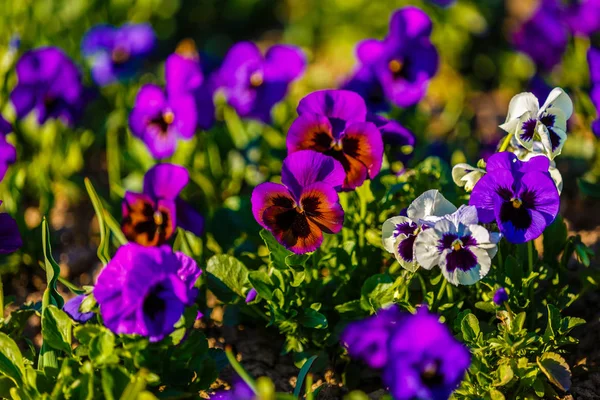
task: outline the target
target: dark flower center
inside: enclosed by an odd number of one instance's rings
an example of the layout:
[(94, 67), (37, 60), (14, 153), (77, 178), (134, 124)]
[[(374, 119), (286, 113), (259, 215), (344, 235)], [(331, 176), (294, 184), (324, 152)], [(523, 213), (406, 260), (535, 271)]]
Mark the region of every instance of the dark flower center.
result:
[(122, 224), (122, 229), (128, 240), (147, 246), (155, 246), (165, 243), (171, 236), (173, 232), (170, 215), (168, 209), (155, 209), (153, 204), (147, 202), (142, 199), (139, 199), (132, 204), (125, 204), (129, 211)]
[(440, 361), (436, 359), (435, 361), (431, 362), (426, 362), (421, 368), (421, 372), (420, 376), (421, 380), (426, 386), (431, 387), (435, 387), (443, 384), (444, 378), (440, 370)]
[(500, 219), (502, 223), (511, 222), (516, 229), (525, 230), (531, 226), (532, 218), (528, 210), (535, 208), (535, 193), (529, 190), (525, 190), (520, 197), (514, 196), (509, 189), (502, 188), (498, 190), (498, 194), (502, 197), (503, 201), (500, 211)]
[(162, 316), (162, 315), (166, 309), (166, 303), (164, 299), (160, 296), (165, 289), (162, 284), (158, 284), (151, 290), (149, 294), (144, 301), (143, 306), (143, 313), (151, 319), (155, 320)]
[(121, 47), (117, 47), (112, 51), (111, 55), (111, 59), (114, 64), (123, 64), (129, 60), (130, 56), (130, 54), (125, 48)]
[(438, 250), (441, 252), (445, 250), (452, 250), (446, 254), (446, 266), (448, 271), (452, 272), (457, 269), (464, 271), (468, 271), (473, 268), (478, 264), (477, 256), (468, 248), (477, 245), (477, 241), (471, 235), (467, 235), (460, 237), (455, 234), (444, 234), (438, 244)]
[(150, 125), (153, 125), (157, 127), (162, 135), (166, 135), (168, 131), (169, 126), (174, 122), (174, 113), (170, 111), (166, 111), (150, 120)]
[(369, 86), (366, 96), (368, 102), (372, 104), (379, 104), (384, 102), (385, 101), (385, 97), (384, 93), (383, 88), (379, 83), (380, 82), (374, 82), (373, 84)]
[(52, 95), (46, 94), (48, 95), (45, 95), (43, 100), (44, 106), (46, 109), (48, 113), (50, 113), (58, 107), (59, 103), (59, 102), (58, 98)]

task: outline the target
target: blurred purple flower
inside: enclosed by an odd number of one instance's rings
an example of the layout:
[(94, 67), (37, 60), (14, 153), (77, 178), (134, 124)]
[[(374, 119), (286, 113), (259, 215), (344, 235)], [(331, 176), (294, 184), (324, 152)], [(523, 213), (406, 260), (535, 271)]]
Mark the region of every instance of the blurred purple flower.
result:
[(340, 204), (336, 188), (342, 185), (345, 174), (342, 166), (338, 161), (314, 151), (306, 150), (290, 154), (283, 162), (281, 184), (268, 182), (258, 185), (254, 190), (251, 197), (252, 211), (257, 222), (264, 228), (270, 231), (278, 242), (296, 254), (302, 254), (316, 250), (323, 242), (323, 233), (337, 233), (343, 228), (344, 212)]
[(354, 91), (362, 95), (370, 109), (374, 112), (386, 109), (386, 100), (400, 107), (407, 107), (418, 103), (425, 94), (430, 80), (438, 70), (438, 54), (429, 37), (432, 29), (431, 20), (427, 14), (418, 8), (410, 6), (396, 11), (391, 18), (388, 36), (382, 41), (371, 39), (363, 40), (357, 47), (357, 55), (360, 64), (356, 73), (346, 84), (343, 88)]
[(454, 3), (457, 0), (429, 0), (429, 1), (438, 5), (442, 7), (446, 7)]
[(134, 107), (129, 117), (129, 125), (133, 135), (143, 140), (154, 157), (158, 159), (168, 157), (174, 153), (178, 139), (188, 140), (192, 138), (198, 124), (198, 112), (195, 92), (200, 88), (203, 81), (203, 76), (199, 64), (179, 55), (173, 54), (167, 60), (165, 66), (166, 92), (158, 86), (153, 84), (144, 84), (137, 95)]
[(86, 101), (86, 93), (81, 81), (81, 75), (75, 64), (57, 47), (43, 47), (26, 52), (19, 60), (16, 65), (16, 70), (18, 81), (10, 96), (18, 118), (23, 118), (32, 111), (36, 111), (38, 123), (43, 124), (49, 119), (59, 118), (69, 125), (73, 125), (80, 116)]
[(255, 400), (255, 395), (251, 388), (242, 380), (238, 378), (232, 385), (232, 389), (227, 391), (221, 391), (217, 392), (209, 397), (210, 400)]
[(179, 198), (179, 194), (188, 183), (189, 177), (187, 170), (183, 167), (171, 164), (158, 164), (151, 168), (144, 177), (143, 193), (126, 192), (122, 207), (123, 218), (122, 229), (127, 239), (145, 246), (158, 246), (169, 240), (174, 233), (176, 228), (180, 227), (199, 236), (203, 233), (204, 223), (203, 217), (198, 213), (186, 202)]
[(384, 145), (389, 146), (391, 150), (389, 157), (389, 162), (400, 161), (405, 164), (412, 158), (416, 140), (414, 133), (397, 122), (375, 114), (368, 113), (366, 119), (368, 121), (374, 123), (381, 133)]
[(597, 137), (600, 137), (600, 49), (594, 47), (590, 47), (587, 54), (587, 58), (589, 67), (591, 89), (590, 94), (591, 99), (597, 111), (598, 117), (592, 124), (592, 130)]
[(550, 94), (553, 89), (553, 87), (548, 84), (540, 74), (536, 73), (529, 82), (528, 87), (529, 91), (535, 95), (538, 99), (544, 99), (548, 98)]
[(306, 64), (305, 56), (299, 48), (286, 45), (274, 45), (263, 56), (257, 46), (251, 42), (240, 42), (233, 46), (228, 52), (216, 77), (216, 88), (222, 90), (228, 102), (240, 116), (257, 119), (269, 124), (271, 120), (271, 108), (285, 97), (290, 83), (298, 78), (303, 74)]
[(253, 302), (256, 298), (258, 293), (257, 293), (256, 289), (252, 288), (248, 291), (248, 292), (246, 296), (245, 301), (247, 303)]
[(173, 332), (175, 323), (180, 319), (186, 306), (193, 304), (197, 295), (194, 285), (202, 271), (198, 267), (193, 259), (179, 252), (174, 253), (168, 246), (154, 247), (145, 247), (131, 243), (120, 247), (113, 258), (100, 273), (94, 291), (94, 295), (100, 307), (100, 313), (105, 324), (115, 334), (135, 334), (148, 337), (152, 343), (158, 341)]
[[(23, 244), (21, 236), (18, 227), (17, 223), (9, 214), (5, 213), (0, 213), (0, 254), (7, 254), (12, 253), (18, 250)], [(2, 204), (1, 200), (0, 204)]]
[(13, 164), (16, 160), (16, 150), (14, 146), (6, 141), (6, 135), (12, 132), (12, 125), (7, 121), (0, 115), (0, 181), (2, 181), (8, 169), (9, 165)]
[(567, 0), (563, 7), (563, 16), (572, 33), (585, 36), (589, 36), (600, 31), (600, 0)]
[(120, 27), (116, 27), (108, 25), (97, 25), (90, 29), (85, 35), (82, 41), (82, 54), (90, 60), (92, 77), (97, 84), (101, 86), (107, 85), (116, 81), (130, 78), (137, 72), (145, 57), (149, 55), (154, 48), (156, 40), (154, 32), (149, 24), (126, 24)]
[(79, 323), (83, 324), (87, 322), (93, 318), (95, 314), (94, 312), (90, 312), (84, 313), (80, 311), (80, 307), (82, 303), (86, 297), (85, 295), (78, 295), (65, 303), (63, 307), (63, 311), (73, 320)]
[(427, 399), (448, 399), (453, 391), (457, 388), (470, 364), (470, 354), (468, 348), (456, 340), (446, 326), (439, 322), (438, 316), (430, 313), (425, 307), (418, 309), (416, 314), (402, 313), (395, 305), (388, 309), (379, 311), (377, 315), (349, 324), (342, 334), (341, 340), (346, 346), (351, 357), (361, 359), (371, 367), (381, 369), (384, 382), (389, 388), (394, 399), (405, 400), (418, 398)]
[(487, 163), (487, 172), (476, 184), (471, 195), (469, 204), (477, 207), (479, 222), (486, 223), (497, 222), (500, 231), (509, 242), (518, 244), (530, 241), (540, 236), (548, 225), (553, 222), (559, 210), (560, 199), (558, 191), (549, 173), (549, 159), (545, 156), (536, 156), (525, 162), (519, 160), (515, 154), (508, 152), (501, 152), (491, 157)]
[(383, 156), (383, 144), (382, 135), (373, 123), (367, 121), (367, 110), (364, 100), (356, 93), (345, 90), (324, 90), (311, 93), (302, 99), (297, 107), (298, 117), (290, 126), (287, 137), (287, 143), (288, 155), (300, 150), (310, 149), (322, 153), (339, 161), (346, 172), (346, 176), (342, 190), (352, 190), (362, 185), (367, 178), (373, 178), (380, 172)]
[(525, 53), (531, 57), (535, 64), (543, 70), (550, 70), (561, 61), (562, 56), (566, 49), (568, 38), (568, 30), (562, 19), (561, 12), (556, 0), (541, 0), (538, 7), (529, 19), (523, 23), (519, 29), (513, 34), (513, 43), (518, 50)]
[(493, 298), (493, 302), (497, 305), (501, 305), (509, 299), (508, 293), (504, 287), (501, 287), (495, 291)]

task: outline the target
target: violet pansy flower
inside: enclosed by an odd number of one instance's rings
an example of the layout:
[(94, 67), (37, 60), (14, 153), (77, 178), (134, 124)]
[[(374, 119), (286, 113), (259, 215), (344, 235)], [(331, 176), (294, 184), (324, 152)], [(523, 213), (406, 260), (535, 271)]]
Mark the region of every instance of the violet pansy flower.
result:
[(12, 132), (12, 128), (11, 124), (7, 121), (0, 115), (0, 181), (2, 181), (8, 169), (9, 165), (13, 164), (16, 160), (16, 149), (12, 144), (8, 143), (5, 136)]
[(216, 76), (216, 87), (223, 92), (228, 102), (241, 117), (247, 117), (257, 119), (267, 123), (271, 121), (271, 108), (285, 97), (290, 83), (300, 77), (305, 70), (306, 62), (305, 56), (299, 48), (287, 45), (273, 45), (263, 56), (259, 48), (253, 42), (240, 42), (233, 46), (227, 54)]
[(517, 31), (513, 34), (513, 41), (516, 48), (525, 53), (533, 60), (535, 64), (543, 70), (550, 70), (556, 65), (560, 63), (562, 56), (566, 49), (568, 41), (568, 30), (563, 20), (557, 0), (541, 0), (531, 17), (521, 25)]
[(220, 391), (215, 393), (208, 398), (211, 400), (254, 400), (256, 397), (255, 393), (252, 390), (242, 379), (238, 378), (233, 384), (231, 390), (225, 391)]
[(81, 312), (80, 309), (82, 303), (85, 299), (86, 295), (78, 295), (65, 303), (63, 307), (63, 311), (73, 320), (79, 323), (85, 323), (92, 319), (96, 314), (93, 312)]
[(571, 31), (576, 34), (585, 36), (589, 36), (600, 31), (600, 0), (569, 0), (563, 6), (563, 17)]
[(554, 88), (540, 109), (538, 99), (531, 93), (521, 93), (513, 97), (510, 102), (506, 122), (499, 127), (513, 135), (519, 144), (531, 152), (536, 142), (541, 144), (546, 155), (551, 159), (560, 154), (567, 137), (566, 131), (567, 127), (566, 122), (573, 113), (573, 104), (569, 96), (560, 88)]
[(178, 226), (199, 236), (203, 233), (204, 219), (187, 203), (178, 196), (189, 181), (189, 174), (184, 167), (171, 164), (158, 164), (151, 168), (144, 177), (143, 193), (126, 192), (122, 207), (123, 218), (122, 223), (122, 229), (127, 239), (145, 246), (155, 246), (163, 244), (171, 238)]
[(419, 267), (416, 257), (414, 244), (418, 234), (428, 227), (427, 223), (434, 221), (445, 215), (450, 214), (456, 211), (456, 207), (446, 199), (439, 191), (433, 189), (425, 192), (412, 202), (407, 211), (407, 216), (398, 216), (390, 218), (384, 222), (382, 229), (382, 240), (385, 248), (388, 252), (393, 254), (402, 267), (413, 272)]
[[(21, 236), (18, 227), (17, 222), (7, 213), (0, 213), (0, 254), (7, 254), (12, 253), (18, 250), (23, 244)], [(0, 200), (0, 204), (2, 203)]]
[(372, 111), (378, 111), (385, 108), (383, 98), (400, 107), (407, 107), (418, 103), (425, 94), (430, 80), (437, 72), (439, 60), (437, 51), (430, 40), (432, 25), (429, 16), (423, 11), (415, 7), (409, 6), (398, 10), (392, 16), (388, 35), (383, 41), (368, 39), (360, 43), (357, 48), (357, 55), (360, 65), (356, 73), (345, 86), (346, 89), (355, 91), (365, 98)]
[(331, 234), (339, 232), (342, 228), (344, 213), (336, 189), (342, 185), (344, 180), (344, 171), (342, 165), (334, 159), (313, 151), (299, 151), (288, 156), (283, 162), (281, 184), (268, 182), (258, 185), (254, 190), (251, 197), (252, 209), (256, 221), (264, 228), (270, 231), (278, 242), (296, 254), (302, 254), (316, 250), (323, 242), (323, 232)]
[(588, 49), (587, 58), (588, 61), (591, 85), (590, 97), (597, 111), (598, 117), (592, 124), (592, 132), (598, 137), (600, 137), (600, 49), (592, 46)]
[(494, 155), (487, 161), (487, 172), (476, 184), (471, 195), (469, 204), (476, 207), (478, 211), (478, 218), (481, 223), (497, 222), (500, 231), (509, 242), (516, 243), (524, 243), (539, 237), (548, 225), (554, 221), (559, 210), (560, 197), (554, 182), (549, 173), (549, 159), (544, 156), (538, 156), (524, 162), (519, 160), (515, 154), (508, 152), (502, 152)]
[[(194, 136), (198, 122), (198, 113), (196, 100), (193, 91), (203, 82), (202, 74), (199, 65), (192, 63), (184, 57), (174, 54), (169, 57), (165, 64), (166, 86), (166, 92), (159, 86), (152, 84), (143, 85), (137, 95), (134, 107), (129, 116), (129, 125), (133, 135), (143, 140), (154, 157), (158, 159), (171, 156), (174, 152), (179, 139), (188, 140)], [(190, 85), (187, 89), (184, 85)]]
[(472, 206), (462, 206), (452, 214), (447, 215), (430, 225), (429, 229), (423, 230), (417, 237), (415, 241), (415, 253), (416, 259), (420, 266), (429, 270), (436, 266), (439, 266), (445, 278), (454, 285), (471, 285), (483, 278), (490, 271), (491, 261), (497, 251), (497, 244), (501, 238), (499, 234), (490, 232), (478, 224), (477, 209)]
[(179, 252), (174, 253), (168, 246), (154, 247), (146, 247), (131, 243), (120, 247), (113, 258), (100, 273), (93, 293), (99, 305), (101, 315), (105, 325), (115, 334), (135, 334), (147, 337), (152, 343), (160, 340), (174, 331), (174, 326), (184, 313), (185, 307), (193, 304), (197, 295), (194, 285), (202, 271), (198, 267), (193, 259)]
[(154, 48), (156, 40), (154, 32), (149, 24), (126, 24), (120, 27), (116, 27), (108, 25), (97, 25), (90, 29), (85, 35), (82, 41), (82, 54), (90, 60), (92, 77), (98, 85), (103, 86), (121, 80), (130, 78), (137, 72), (145, 57), (149, 55)]
[(49, 119), (60, 119), (72, 126), (81, 115), (86, 98), (86, 93), (81, 81), (81, 75), (78, 69), (71, 59), (64, 54), (58, 47), (42, 47), (24, 53), (16, 64), (17, 84), (11, 93), (10, 97), (16, 111), (17, 118), (21, 119), (34, 110), (39, 124), (43, 124)]
[(339, 161), (347, 174), (341, 190), (352, 190), (362, 185), (367, 178), (373, 178), (380, 172), (383, 156), (383, 144), (382, 135), (375, 124), (367, 121), (367, 110), (364, 100), (356, 93), (344, 90), (324, 90), (311, 93), (302, 99), (297, 108), (298, 116), (289, 129), (287, 137), (287, 148), (289, 154), (302, 150), (310, 149), (322, 153)]
[(493, 301), (496, 305), (500, 305), (499, 306), (508, 301), (509, 297), (508, 293), (504, 287), (499, 287), (501, 288), (497, 289), (493, 296)]
[(458, 388), (470, 364), (470, 354), (468, 348), (456, 340), (446, 326), (440, 322), (437, 315), (429, 313), (427, 309), (421, 306), (415, 315), (399, 311), (398, 306), (394, 305), (388, 309), (382, 309), (376, 315), (349, 324), (341, 335), (341, 339), (351, 357), (361, 360), (371, 367), (381, 370), (383, 380), (395, 399), (401, 400), (424, 399), (448, 399), (453, 391)]
[(388, 159), (390, 162), (399, 161), (405, 164), (412, 158), (416, 140), (414, 133), (409, 130), (396, 121), (388, 119), (379, 115), (368, 113), (366, 119), (368, 121), (374, 123), (381, 133), (383, 142), (385, 146), (389, 146), (390, 150), (388, 155)]

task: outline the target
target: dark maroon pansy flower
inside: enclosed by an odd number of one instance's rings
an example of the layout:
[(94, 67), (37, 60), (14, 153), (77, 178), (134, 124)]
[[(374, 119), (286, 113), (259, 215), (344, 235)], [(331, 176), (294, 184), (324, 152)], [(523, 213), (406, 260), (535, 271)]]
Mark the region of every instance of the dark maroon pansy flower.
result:
[(122, 229), (127, 239), (145, 246), (155, 246), (163, 244), (171, 238), (178, 226), (199, 236), (203, 233), (204, 219), (188, 204), (179, 198), (179, 194), (188, 183), (189, 177), (187, 170), (183, 167), (170, 164), (158, 164), (150, 169), (144, 176), (143, 193), (126, 192), (122, 207), (123, 218)]
[(287, 148), (289, 154), (302, 150), (310, 149), (322, 153), (339, 161), (347, 174), (341, 190), (351, 190), (362, 185), (366, 179), (375, 177), (380, 171), (383, 155), (383, 144), (382, 135), (374, 123), (367, 121), (367, 110), (364, 100), (356, 93), (344, 90), (324, 90), (311, 93), (300, 101), (297, 109), (299, 116), (291, 125), (287, 137)]
[(358, 92), (365, 100), (371, 111), (375, 112), (386, 109), (385, 100), (390, 102), (400, 107), (407, 107), (418, 103), (425, 94), (430, 80), (436, 74), (438, 67), (438, 54), (430, 39), (432, 25), (429, 16), (423, 11), (413, 6), (409, 6), (396, 11), (391, 18), (388, 36), (382, 41), (370, 39), (361, 42), (357, 48), (357, 55), (360, 65), (357, 71), (344, 88)]
[(259, 48), (253, 42), (240, 42), (231, 48), (227, 54), (223, 63), (217, 74), (215, 87), (223, 92), (228, 102), (240, 116), (257, 119), (269, 124), (271, 120), (271, 108), (285, 97), (290, 83), (300, 77), (304, 71), (306, 64), (305, 56), (299, 48), (287, 45), (273, 45), (263, 57)]
[(260, 225), (271, 232), (278, 242), (296, 254), (302, 254), (316, 250), (323, 242), (323, 232), (331, 234), (339, 232), (342, 228), (344, 213), (340, 204), (336, 188), (340, 187), (344, 180), (344, 170), (338, 161), (314, 151), (299, 151), (288, 156), (283, 163), (281, 184), (268, 182), (260, 184), (254, 189), (251, 200), (254, 217)]
[(23, 118), (32, 111), (36, 111), (38, 123), (43, 124), (49, 119), (55, 119), (59, 118), (69, 125), (73, 125), (80, 116), (87, 99), (87, 93), (82, 85), (80, 72), (72, 60), (68, 57), (58, 47), (42, 47), (24, 53), (17, 63), (16, 70), (18, 81), (10, 96), (18, 118)]

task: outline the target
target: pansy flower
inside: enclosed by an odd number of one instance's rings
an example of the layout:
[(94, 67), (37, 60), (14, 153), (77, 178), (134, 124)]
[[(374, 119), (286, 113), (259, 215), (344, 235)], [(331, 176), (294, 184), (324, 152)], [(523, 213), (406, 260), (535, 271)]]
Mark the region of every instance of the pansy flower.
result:
[(142, 86), (136, 97), (133, 109), (129, 115), (129, 126), (133, 135), (143, 140), (147, 147), (155, 158), (165, 158), (174, 154), (178, 139), (189, 140), (194, 136), (198, 122), (198, 112), (196, 100), (196, 92), (203, 81), (202, 70), (197, 62), (176, 54), (171, 54), (165, 63), (166, 92), (157, 85), (149, 84)]
[(518, 50), (527, 54), (540, 69), (545, 70), (551, 70), (555, 65), (559, 64), (567, 46), (569, 36), (567, 27), (564, 23), (557, 0), (540, 0), (533, 14), (514, 33), (512, 38), (515, 46)]
[[(522, 161), (528, 161), (533, 158), (540, 156), (548, 158), (548, 157), (544, 152), (541, 142), (535, 142), (531, 152), (521, 146), (516, 140), (517, 139), (511, 138), (511, 144), (514, 154)], [(555, 160), (549, 160), (549, 167), (548, 172), (553, 180), (557, 189), (559, 194), (561, 194), (563, 187), (563, 179), (561, 174), (557, 167)]]
[(570, 0), (563, 3), (563, 17), (571, 31), (576, 34), (586, 36), (590, 36), (600, 31), (600, 0)]
[(381, 133), (384, 145), (389, 148), (388, 159), (391, 162), (399, 161), (405, 164), (412, 158), (416, 140), (414, 133), (409, 130), (396, 121), (388, 119), (379, 115), (368, 113), (366, 119), (368, 121), (374, 123)]
[(154, 247), (146, 247), (131, 243), (120, 247), (112, 259), (101, 272), (93, 292), (98, 304), (104, 324), (115, 334), (135, 334), (148, 337), (151, 342), (159, 341), (174, 331), (174, 326), (184, 313), (185, 307), (193, 304), (197, 295), (194, 285), (201, 273), (194, 260), (180, 252), (174, 253), (168, 246)]
[(155, 46), (156, 38), (152, 27), (148, 24), (126, 24), (120, 27), (116, 27), (109, 25), (98, 25), (90, 29), (85, 35), (82, 41), (82, 54), (90, 60), (92, 77), (98, 85), (103, 86), (116, 81), (130, 78), (137, 72), (145, 57), (151, 53)]
[[(21, 236), (18, 227), (17, 222), (7, 213), (0, 213), (0, 254), (7, 254), (12, 253), (18, 250), (23, 244)], [(0, 204), (2, 204), (1, 200)]]
[(539, 141), (550, 160), (559, 155), (566, 140), (566, 122), (570, 117), (573, 111), (573, 105), (569, 96), (561, 88), (555, 88), (551, 92), (543, 106), (539, 107), (538, 99), (531, 93), (521, 93), (513, 97), (510, 103), (506, 122), (499, 127), (513, 135), (520, 145), (532, 152), (535, 143)]
[(468, 348), (454, 338), (447, 326), (440, 322), (438, 316), (429, 312), (425, 307), (420, 307), (415, 315), (408, 314), (395, 329), (389, 339), (388, 350), (389, 361), (383, 370), (383, 382), (388, 386), (394, 399), (399, 400), (426, 399), (440, 400), (449, 398), (454, 390), (458, 388), (470, 364), (471, 355)]
[(257, 119), (269, 124), (271, 120), (271, 108), (285, 97), (290, 83), (300, 77), (305, 70), (306, 62), (305, 55), (298, 47), (287, 45), (273, 45), (263, 56), (259, 48), (253, 42), (241, 42), (230, 48), (216, 77), (216, 87), (223, 92), (228, 102), (240, 116)]
[(2, 181), (8, 169), (9, 165), (13, 164), (16, 160), (16, 149), (12, 144), (8, 143), (5, 136), (12, 132), (12, 128), (11, 124), (7, 121), (0, 115), (0, 181)]
[(430, 39), (432, 25), (429, 16), (423, 11), (415, 7), (409, 6), (396, 11), (391, 18), (389, 32), (385, 40), (368, 39), (360, 43), (357, 48), (357, 55), (360, 64), (356, 73), (345, 86), (346, 89), (355, 91), (363, 96), (370, 106), (373, 106), (372, 111), (378, 111), (385, 108), (383, 98), (400, 107), (407, 107), (418, 103), (425, 94), (430, 80), (438, 70), (438, 54)]
[(459, 163), (454, 166), (452, 170), (452, 177), (455, 184), (460, 187), (464, 187), (467, 192), (472, 191), (475, 185), (479, 180), (486, 172), (483, 168), (473, 167), (471, 165), (464, 163)]
[(493, 296), (493, 302), (497, 305), (499, 306), (508, 301), (509, 297), (508, 293), (504, 287), (499, 287), (495, 292)]
[(55, 119), (59, 118), (69, 125), (73, 125), (82, 113), (87, 94), (82, 84), (80, 72), (72, 60), (68, 57), (58, 47), (42, 47), (24, 53), (16, 64), (17, 84), (11, 93), (10, 97), (19, 119), (24, 117), (32, 111), (36, 112), (38, 124), (43, 124), (49, 119)]
[(462, 206), (457, 211), (438, 220), (418, 235), (415, 241), (415, 253), (416, 259), (420, 266), (429, 270), (436, 266), (439, 266), (445, 278), (454, 285), (471, 285), (483, 278), (488, 273), (491, 266), (491, 261), (497, 251), (497, 244), (500, 239), (500, 234), (488, 232), (484, 227), (478, 225), (477, 209), (472, 206)]
[(390, 253), (394, 254), (397, 260), (403, 268), (413, 272), (419, 267), (416, 259), (414, 243), (417, 236), (423, 229), (427, 229), (429, 224), (441, 217), (456, 211), (456, 207), (451, 203), (438, 191), (433, 189), (425, 192), (412, 202), (407, 211), (407, 216), (398, 216), (390, 218), (384, 222), (382, 229), (382, 239), (385, 249)]
[(79, 323), (83, 324), (91, 320), (95, 316), (95, 312), (84, 312), (80, 311), (81, 305), (85, 299), (86, 295), (78, 295), (66, 302), (63, 307), (63, 311), (73, 320)]
[(346, 172), (346, 176), (342, 189), (351, 190), (362, 185), (367, 178), (373, 178), (380, 172), (383, 155), (383, 146), (382, 135), (374, 123), (367, 121), (367, 110), (364, 100), (356, 93), (344, 90), (324, 90), (311, 93), (302, 99), (297, 108), (298, 116), (289, 129), (287, 137), (287, 147), (289, 154), (302, 150), (310, 149), (322, 153), (339, 161)]
[(155, 246), (163, 244), (171, 238), (178, 226), (199, 236), (203, 233), (204, 219), (187, 203), (178, 196), (189, 181), (189, 175), (185, 167), (169, 164), (158, 164), (151, 168), (144, 177), (143, 193), (126, 192), (122, 207), (123, 218), (122, 229), (128, 240), (147, 246)]
[(301, 151), (289, 155), (283, 162), (281, 184), (268, 182), (258, 185), (254, 190), (251, 197), (252, 209), (256, 221), (264, 228), (270, 231), (279, 243), (298, 255), (316, 250), (323, 242), (323, 232), (331, 234), (339, 232), (342, 228), (344, 213), (336, 189), (340, 187), (344, 180), (344, 171), (340, 163), (333, 159), (313, 151)]
[(253, 391), (243, 380), (238, 377), (234, 383), (232, 384), (232, 388), (229, 390), (223, 390), (215, 393), (208, 398), (211, 400), (254, 400), (256, 397)]
[(592, 132), (598, 137), (600, 137), (600, 49), (592, 46), (588, 49), (587, 57), (591, 84), (590, 97), (596, 109), (599, 116), (592, 124)]
[(491, 157), (487, 164), (487, 172), (478, 182), (472, 192), (469, 204), (477, 207), (479, 222), (484, 223), (497, 222), (500, 231), (511, 243), (524, 243), (539, 237), (548, 225), (553, 222), (559, 210), (559, 193), (548, 171), (549, 167), (549, 159), (544, 156), (533, 157), (528, 161), (520, 161), (515, 154), (508, 152), (501, 152)]

